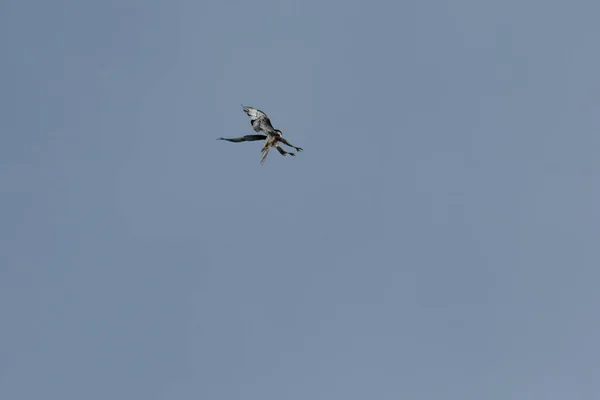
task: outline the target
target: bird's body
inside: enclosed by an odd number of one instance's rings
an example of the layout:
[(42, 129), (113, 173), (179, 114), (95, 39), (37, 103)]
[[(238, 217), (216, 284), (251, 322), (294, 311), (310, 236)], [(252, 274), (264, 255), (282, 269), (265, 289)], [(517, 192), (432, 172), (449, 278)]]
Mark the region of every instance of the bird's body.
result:
[(266, 134), (248, 135), (238, 138), (219, 138), (219, 140), (224, 140), (232, 142), (254, 141), (263, 140), (265, 141), (261, 152), (261, 164), (263, 164), (268, 154), (271, 147), (275, 147), (283, 157), (288, 154), (295, 157), (295, 153), (285, 151), (278, 145), (281, 143), (294, 148), (299, 152), (303, 150), (302, 148), (291, 145), (287, 140), (283, 138), (283, 134), (280, 130), (273, 128), (270, 120), (266, 114), (260, 110), (246, 106), (242, 106), (244, 111), (250, 118), (251, 125), (256, 132), (263, 132)]

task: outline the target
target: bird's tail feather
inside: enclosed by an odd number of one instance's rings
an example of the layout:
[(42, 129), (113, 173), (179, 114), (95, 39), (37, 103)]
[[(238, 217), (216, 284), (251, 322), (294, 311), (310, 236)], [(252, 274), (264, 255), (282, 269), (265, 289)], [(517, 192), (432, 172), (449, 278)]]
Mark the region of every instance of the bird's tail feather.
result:
[(265, 145), (262, 150), (261, 155), (261, 160), (260, 164), (263, 165), (268, 154), (271, 147), (270, 144), (265, 144)]

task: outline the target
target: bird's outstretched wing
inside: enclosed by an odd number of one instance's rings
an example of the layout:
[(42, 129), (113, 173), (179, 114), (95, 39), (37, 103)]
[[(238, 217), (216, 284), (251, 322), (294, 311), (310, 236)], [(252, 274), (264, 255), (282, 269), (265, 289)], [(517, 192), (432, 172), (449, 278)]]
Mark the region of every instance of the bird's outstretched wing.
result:
[(233, 142), (239, 142), (252, 141), (265, 140), (267, 137), (267, 135), (259, 134), (257, 135), (247, 135), (242, 137), (236, 138), (219, 138), (216, 140), (223, 140)]
[(268, 116), (262, 111), (254, 108), (242, 105), (243, 109), (250, 118), (253, 129), (257, 132), (262, 131), (266, 133), (270, 133), (275, 131)]

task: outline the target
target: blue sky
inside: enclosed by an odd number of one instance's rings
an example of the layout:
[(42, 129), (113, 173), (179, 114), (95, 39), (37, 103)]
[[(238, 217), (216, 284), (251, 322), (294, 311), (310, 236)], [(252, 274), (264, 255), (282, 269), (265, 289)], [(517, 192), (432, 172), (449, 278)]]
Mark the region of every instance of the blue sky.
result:
[[(0, 99), (0, 399), (293, 399), (597, 399), (600, 394), (599, 246), (600, 100), (599, 3), (590, 1), (508, 1), (488, 3), (470, 0), (418, 2), (356, 1), (7, 1), (0, 3), (0, 47), (3, 54)], [(292, 143), (306, 150), (293, 159), (272, 152), (261, 167), (260, 144), (216, 142), (215, 138), (253, 133), (240, 104), (262, 108)]]

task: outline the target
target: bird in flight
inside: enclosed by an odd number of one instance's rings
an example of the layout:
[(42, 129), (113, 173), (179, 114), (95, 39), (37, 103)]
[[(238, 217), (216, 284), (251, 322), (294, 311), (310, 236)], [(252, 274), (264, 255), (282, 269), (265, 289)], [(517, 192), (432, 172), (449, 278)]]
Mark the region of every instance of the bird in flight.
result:
[(265, 141), (261, 152), (261, 164), (263, 164), (268, 154), (271, 147), (275, 147), (282, 156), (290, 155), (295, 157), (295, 153), (287, 151), (280, 147), (280, 142), (295, 149), (298, 153), (304, 149), (292, 145), (284, 138), (281, 130), (274, 129), (269, 118), (263, 111), (250, 107), (242, 105), (243, 110), (250, 118), (250, 122), (255, 132), (263, 132), (264, 134), (247, 135), (239, 138), (218, 138), (218, 140), (223, 140), (233, 142), (235, 143), (249, 141), (258, 141), (263, 140)]

